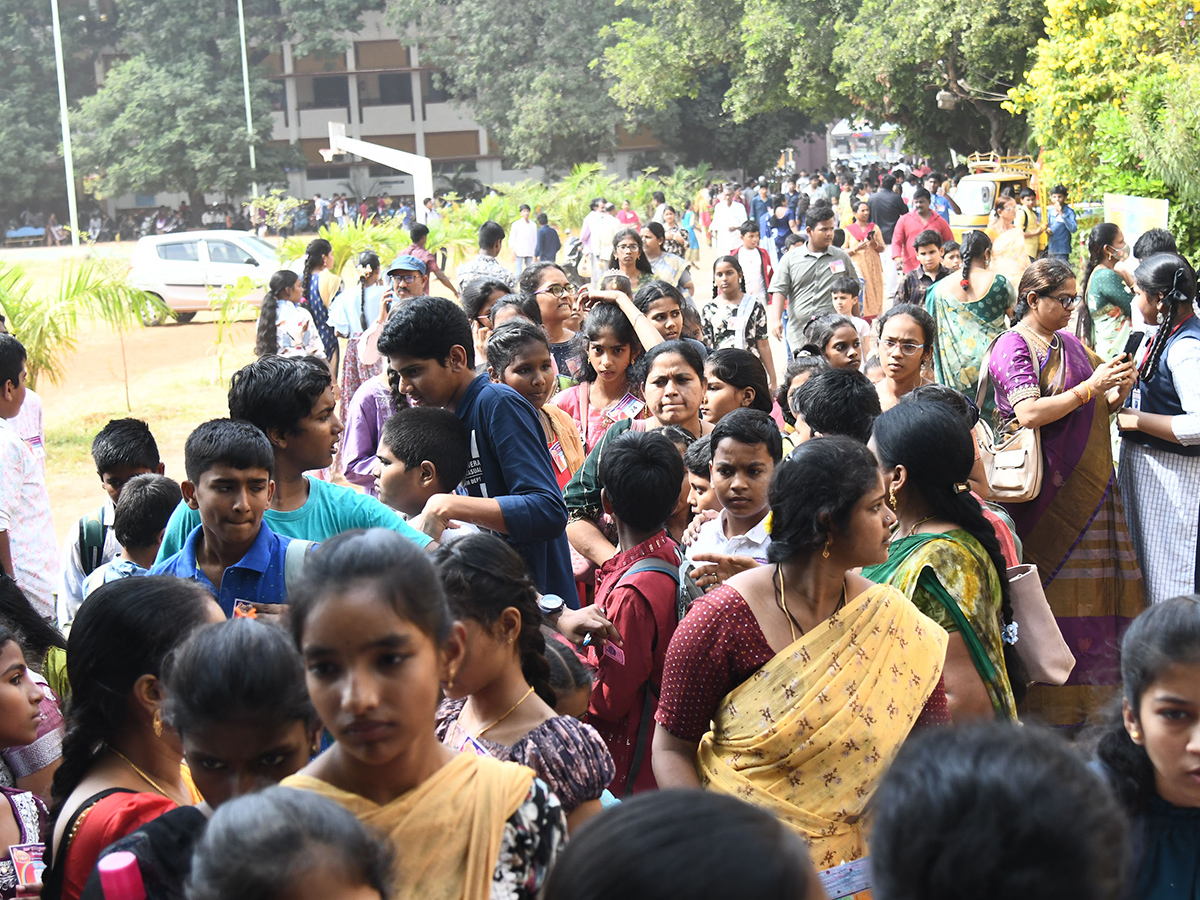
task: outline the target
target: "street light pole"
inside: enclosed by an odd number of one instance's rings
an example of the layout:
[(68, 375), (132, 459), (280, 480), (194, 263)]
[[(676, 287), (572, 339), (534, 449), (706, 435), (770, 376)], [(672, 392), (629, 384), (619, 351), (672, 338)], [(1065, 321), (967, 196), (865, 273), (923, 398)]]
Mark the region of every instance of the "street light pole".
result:
[(256, 159), (254, 144), (253, 123), (251, 108), (251, 101), (245, 21), (243, 0), (238, 0), (238, 13), (242, 69), (247, 132), (251, 170), (255, 173), (255, 177), (253, 185), (253, 197), (259, 197), (259, 188), (256, 177)]
[(52, 26), (55, 50), (61, 124), (72, 247), (79, 248), (79, 227), (72, 148), (69, 124), (65, 77), (65, 71), (58, 3), (58, 0), (51, 0)]

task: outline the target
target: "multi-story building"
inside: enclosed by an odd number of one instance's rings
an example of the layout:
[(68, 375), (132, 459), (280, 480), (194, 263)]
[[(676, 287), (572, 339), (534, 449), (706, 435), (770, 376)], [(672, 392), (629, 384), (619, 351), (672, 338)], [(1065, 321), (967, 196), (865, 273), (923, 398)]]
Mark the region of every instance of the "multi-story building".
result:
[[(386, 21), (383, 13), (365, 13), (360, 31), (344, 36), (350, 44), (345, 52), (332, 57), (296, 56), (290, 43), (285, 43), (262, 63), (275, 84), (272, 142), (298, 145), (303, 151), (305, 166), (288, 172), (288, 193), (301, 198), (344, 192), (355, 197), (414, 194), (411, 176), (351, 157), (325, 164), (318, 151), (328, 147), (328, 122), (345, 123), (348, 136), (432, 158), (436, 189), (449, 187), (438, 175), (474, 179), (483, 185), (543, 177), (541, 169), (507, 169), (485, 129), (474, 121), (468, 107), (451, 103), (447, 94), (435, 85), (434, 69), (422, 63), (419, 47), (403, 39)], [(618, 128), (616, 152), (600, 159), (611, 171), (624, 176), (631, 156), (659, 146), (647, 133), (630, 133)], [(166, 194), (155, 197), (128, 195), (115, 203), (123, 208), (177, 203), (186, 197)], [(221, 202), (224, 197), (212, 196), (210, 202)]]

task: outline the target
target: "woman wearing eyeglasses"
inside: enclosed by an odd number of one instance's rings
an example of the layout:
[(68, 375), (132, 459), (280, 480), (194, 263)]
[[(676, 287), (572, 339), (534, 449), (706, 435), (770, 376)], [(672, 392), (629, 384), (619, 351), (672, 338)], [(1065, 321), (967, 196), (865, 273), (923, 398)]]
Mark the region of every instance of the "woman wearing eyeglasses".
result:
[(912, 304), (899, 304), (892, 307), (876, 320), (879, 333), (878, 358), (884, 375), (876, 385), (882, 410), (888, 410), (897, 404), (901, 398), (925, 382), (924, 367), (930, 360), (937, 337), (937, 327), (933, 319), (925, 309)]
[(1025, 710), (1052, 725), (1080, 725), (1109, 699), (1119, 679), (1117, 647), (1124, 628), (1144, 607), (1143, 582), (1126, 527), (1123, 506), (1115, 478), (1108, 417), (1121, 408), (1135, 381), (1136, 371), (1125, 356), (1104, 363), (1066, 329), (1076, 302), (1077, 284), (1070, 266), (1056, 258), (1034, 262), (1021, 277), (1014, 314), (1015, 326), (995, 341), (988, 370), (996, 389), (996, 411), (1001, 421), (1016, 419), (1023, 427), (1040, 428), (1044, 467), (1041, 492), (1032, 501), (1005, 504), (1024, 546), (1024, 561), (1038, 565), (1047, 599), (1077, 663), (1066, 687), (1031, 686)]
[(937, 323), (938, 337), (933, 348), (933, 371), (937, 381), (973, 397), (979, 380), (981, 362), (988, 346), (1008, 329), (1006, 317), (1011, 315), (1016, 299), (1015, 285), (1005, 276), (991, 270), (992, 242), (983, 231), (972, 231), (964, 235), (961, 248), (962, 266), (960, 271), (935, 283), (926, 293), (925, 306)]
[(645, 253), (641, 236), (638, 230), (630, 228), (618, 231), (613, 240), (613, 254), (609, 262), (609, 268), (603, 275), (620, 274), (628, 277), (635, 292), (647, 282), (655, 278), (651, 264)]

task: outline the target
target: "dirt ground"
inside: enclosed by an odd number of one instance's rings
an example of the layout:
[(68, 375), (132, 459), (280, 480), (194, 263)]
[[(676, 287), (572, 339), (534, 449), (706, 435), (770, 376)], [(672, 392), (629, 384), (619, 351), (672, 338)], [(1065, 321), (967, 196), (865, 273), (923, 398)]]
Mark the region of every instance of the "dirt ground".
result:
[(47, 451), (47, 482), (56, 529), (61, 540), (77, 518), (102, 503), (105, 498), (90, 456), (90, 439), (111, 417), (134, 416), (146, 420), (154, 434), (168, 475), (183, 480), (183, 444), (193, 427), (203, 420), (228, 415), (225, 399), (228, 374), (250, 360), (253, 340), (253, 322), (241, 322), (234, 326), (235, 349), (228, 351), (223, 364), (225, 378), (219, 381), (215, 342), (215, 326), (202, 315), (193, 323), (141, 329), (123, 336), (128, 373), (130, 410), (127, 406), (119, 339), (104, 328), (86, 328), (81, 335), (77, 351), (66, 358), (67, 375), (61, 385), (39, 384), (38, 391), (42, 398)]

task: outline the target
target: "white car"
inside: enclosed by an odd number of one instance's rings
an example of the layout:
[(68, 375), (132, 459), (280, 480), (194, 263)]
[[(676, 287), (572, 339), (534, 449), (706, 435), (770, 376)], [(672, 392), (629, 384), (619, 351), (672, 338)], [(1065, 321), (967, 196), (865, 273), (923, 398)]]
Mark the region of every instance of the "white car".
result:
[(249, 232), (228, 230), (182, 232), (142, 237), (135, 246), (128, 275), (129, 285), (157, 296), (177, 314), (177, 320), (182, 323), (191, 322), (197, 311), (209, 309), (209, 289), (232, 285), (245, 275), (264, 287), (279, 266), (277, 249), (268, 242)]

